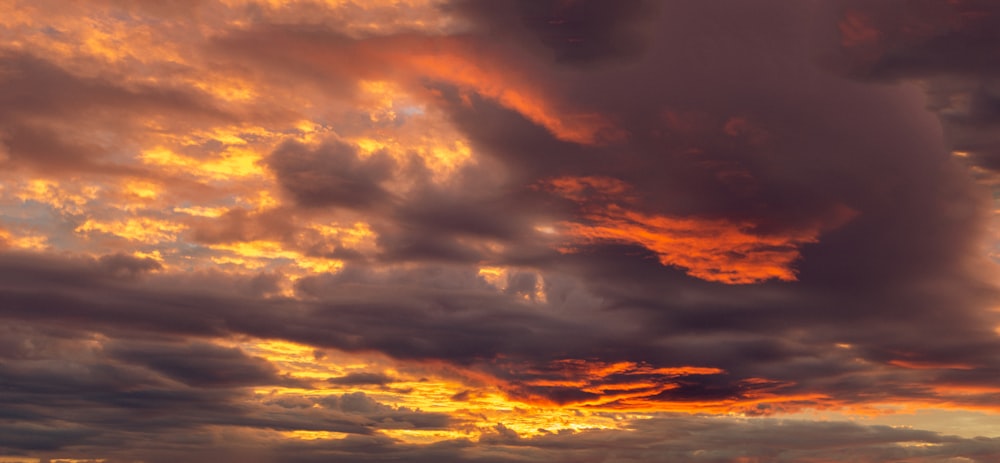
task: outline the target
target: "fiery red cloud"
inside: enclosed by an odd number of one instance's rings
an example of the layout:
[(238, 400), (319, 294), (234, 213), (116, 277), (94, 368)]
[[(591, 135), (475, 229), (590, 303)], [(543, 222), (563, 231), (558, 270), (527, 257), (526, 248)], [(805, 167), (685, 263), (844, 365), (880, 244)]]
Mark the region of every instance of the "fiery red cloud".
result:
[(591, 243), (612, 242), (639, 245), (655, 253), (663, 265), (682, 268), (690, 275), (704, 280), (733, 284), (748, 284), (774, 279), (791, 282), (796, 279), (793, 265), (801, 257), (799, 249), (804, 244), (817, 242), (821, 231), (839, 227), (853, 218), (857, 212), (842, 206), (833, 211), (821, 222), (804, 229), (777, 234), (757, 233), (758, 225), (751, 221), (658, 215), (631, 210), (621, 204), (636, 202), (630, 187), (619, 180), (603, 177), (589, 177), (577, 178), (564, 177), (549, 180), (546, 186), (557, 194), (581, 203), (580, 222), (562, 222), (563, 231), (569, 238), (571, 247), (563, 249), (571, 253), (574, 246)]

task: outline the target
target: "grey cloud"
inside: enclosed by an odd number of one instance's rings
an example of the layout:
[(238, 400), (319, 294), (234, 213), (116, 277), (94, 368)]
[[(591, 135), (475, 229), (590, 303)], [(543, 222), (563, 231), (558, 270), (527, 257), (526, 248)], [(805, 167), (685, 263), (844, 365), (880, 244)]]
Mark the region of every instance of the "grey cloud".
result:
[(967, 153), (972, 164), (996, 171), (1000, 157), (1000, 142), (995, 135), (999, 126), (997, 82), (1000, 77), (995, 44), (999, 41), (1000, 8), (993, 1), (967, 0), (951, 2), (938, 0), (920, 3), (895, 1), (866, 2), (837, 2), (844, 12), (860, 18), (877, 34), (872, 40), (846, 48), (841, 52), (853, 77), (861, 79), (884, 81), (920, 81), (928, 93), (928, 108), (939, 115), (951, 149)]
[(332, 384), (339, 385), (386, 385), (396, 381), (395, 379), (383, 373), (369, 372), (353, 372), (343, 376), (330, 378), (327, 381)]
[(101, 256), (99, 260), (100, 265), (111, 273), (116, 276), (129, 277), (136, 277), (148, 272), (162, 269), (162, 265), (158, 262), (152, 259), (146, 258), (138, 258), (119, 253), (119, 254)]
[(528, 42), (529, 47), (543, 46), (556, 62), (574, 65), (585, 65), (630, 58), (641, 52), (645, 45), (656, 7), (655, 3), (642, 0), (630, 0), (611, 2), (590, 0), (567, 2), (554, 0), (532, 1), (495, 2), (479, 0), (460, 0), (446, 4), (445, 8), (462, 14), (479, 23), (482, 32), (501, 39), (523, 41)]
[(295, 142), (287, 142), (275, 150), (267, 159), (266, 163), (275, 173), (285, 190), (289, 192), (296, 202), (305, 207), (337, 206), (356, 209), (373, 207), (390, 200), (392, 195), (379, 184), (391, 176), (394, 166), (392, 158), (386, 153), (377, 152), (363, 159), (352, 146), (339, 142), (330, 142), (314, 149)]
[(111, 358), (146, 367), (189, 385), (199, 387), (225, 387), (261, 385), (305, 386), (303, 382), (279, 376), (276, 368), (264, 359), (251, 357), (237, 348), (227, 348), (208, 343), (168, 344), (138, 343), (127, 343), (112, 344), (106, 347), (107, 353)]
[[(307, 463), (326, 461), (383, 461), (507, 463), (529, 461), (608, 463), (625, 462), (733, 463), (756, 460), (783, 463), (800, 463), (819, 460), (837, 462), (989, 463), (1000, 456), (1000, 444), (996, 439), (947, 436), (921, 430), (873, 426), (844, 422), (817, 422), (722, 418), (680, 415), (662, 415), (652, 419), (633, 422), (630, 430), (593, 430), (545, 435), (529, 438), (515, 436), (501, 424), (477, 442), (454, 440), (425, 445), (400, 443), (379, 435), (289, 443), (272, 448), (264, 447), (242, 436), (216, 444), (228, 453), (251, 449), (256, 462), (284, 461)], [(151, 448), (138, 445), (117, 450), (108, 461), (117, 462), (137, 458), (156, 463), (185, 454), (186, 448), (176, 443)], [(190, 455), (194, 462), (211, 461), (212, 456)]]
[(345, 413), (362, 415), (374, 421), (379, 429), (445, 429), (456, 420), (446, 414), (424, 412), (406, 407), (393, 407), (378, 402), (362, 392), (355, 392), (336, 396), (328, 396), (318, 401), (325, 407), (339, 410)]
[[(253, 395), (245, 387), (276, 385), (308, 387), (274, 375), (273, 367), (262, 360), (250, 358), (238, 351), (196, 342), (184, 346), (147, 340), (138, 340), (131, 336), (64, 339), (39, 324), (25, 324), (15, 331), (21, 344), (30, 344), (33, 349), (3, 356), (0, 362), (0, 387), (4, 392), (0, 398), (0, 452), (68, 452), (75, 455), (92, 450), (99, 454), (113, 448), (126, 449), (140, 447), (146, 442), (160, 441), (167, 447), (173, 445), (196, 446), (212, 444), (211, 429), (292, 431), (301, 430), (372, 434), (379, 429), (442, 429), (454, 422), (448, 415), (385, 405), (359, 392), (321, 399), (298, 399), (306, 403), (296, 404), (285, 399)], [(205, 439), (191, 438), (207, 432)], [(160, 334), (151, 337), (169, 338)]]

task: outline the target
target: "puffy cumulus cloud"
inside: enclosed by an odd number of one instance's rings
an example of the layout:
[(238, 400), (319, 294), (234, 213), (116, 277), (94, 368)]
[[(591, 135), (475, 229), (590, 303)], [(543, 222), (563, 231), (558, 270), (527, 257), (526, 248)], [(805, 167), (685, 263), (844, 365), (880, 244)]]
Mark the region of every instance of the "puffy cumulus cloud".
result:
[(267, 164), (277, 177), (283, 188), (289, 192), (297, 204), (307, 207), (324, 207), (337, 206), (363, 210), (373, 208), (376, 204), (390, 200), (389, 193), (378, 184), (390, 176), (394, 166), (391, 158), (386, 153), (376, 152), (361, 160), (355, 149), (345, 144), (330, 144), (319, 147), (314, 151), (300, 144), (291, 143), (281, 146), (267, 158)]
[(996, 421), (1000, 343), (995, 264), (988, 259), (990, 202), (977, 177), (992, 181), (995, 17), (993, 4), (973, 0), (845, 2), (727, 1), (354, 2), (210, 0), (162, 3), (96, 0), (76, 3), (7, 1), (0, 64), (0, 311), (4, 336), (0, 336), (0, 453), (23, 459), (131, 461), (675, 461), (744, 463), (756, 461), (985, 462), (998, 457), (995, 439), (853, 423), (780, 420), (783, 414), (885, 415), (922, 409), (975, 410), (977, 423)]

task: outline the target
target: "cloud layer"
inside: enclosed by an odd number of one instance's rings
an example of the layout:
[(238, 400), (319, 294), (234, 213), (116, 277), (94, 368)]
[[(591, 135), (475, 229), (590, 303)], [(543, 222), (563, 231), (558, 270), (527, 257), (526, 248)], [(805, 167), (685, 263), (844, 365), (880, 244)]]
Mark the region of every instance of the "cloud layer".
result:
[[(988, 462), (1000, 457), (997, 399), (1000, 361), (992, 190), (996, 184), (996, 6), (982, 1), (456, 1), (363, 2), (203, 0), (155, 5), (134, 1), (9, 2), (0, 25), (0, 309), (0, 461), (355, 461)], [(960, 430), (916, 418), (923, 409), (980, 420)]]

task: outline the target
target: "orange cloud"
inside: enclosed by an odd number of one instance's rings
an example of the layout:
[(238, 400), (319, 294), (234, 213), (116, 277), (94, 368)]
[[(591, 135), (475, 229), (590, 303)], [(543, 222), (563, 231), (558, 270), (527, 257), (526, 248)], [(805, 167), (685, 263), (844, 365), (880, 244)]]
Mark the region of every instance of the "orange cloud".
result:
[(755, 224), (748, 222), (734, 222), (723, 219), (677, 218), (660, 215), (652, 215), (628, 210), (612, 204), (606, 210), (589, 214), (584, 217), (589, 223), (562, 222), (565, 232), (572, 238), (574, 245), (604, 242), (616, 242), (640, 245), (656, 253), (663, 265), (684, 268), (689, 275), (702, 279), (730, 284), (755, 283), (771, 279), (793, 282), (796, 278), (792, 265), (800, 256), (798, 246), (816, 241), (819, 230), (808, 230), (796, 235), (759, 235), (752, 231)]
[(800, 248), (803, 244), (816, 242), (821, 231), (841, 225), (857, 214), (846, 207), (838, 208), (826, 218), (804, 228), (776, 233), (762, 233), (757, 231), (759, 224), (749, 220), (735, 220), (720, 218), (680, 217), (646, 213), (624, 207), (617, 202), (634, 202), (627, 185), (616, 179), (601, 177), (564, 178), (551, 179), (545, 186), (552, 192), (583, 204), (583, 212), (577, 221), (565, 221), (560, 224), (562, 233), (570, 242), (560, 250), (573, 253), (581, 246), (600, 243), (619, 243), (639, 245), (657, 254), (662, 265), (682, 268), (690, 275), (704, 280), (732, 284), (749, 284), (768, 280), (795, 281), (796, 272), (792, 265), (801, 257)]
[[(724, 370), (712, 367), (683, 366), (658, 368), (644, 363), (626, 361), (618, 362), (607, 362), (579, 359), (562, 359), (537, 368), (530, 368), (523, 371), (527, 378), (499, 384), (511, 400), (538, 405), (568, 406), (572, 404), (599, 408), (608, 407), (617, 409), (622, 408), (621, 404), (634, 402), (638, 403), (657, 402), (653, 397), (670, 390), (679, 388), (679, 379), (688, 376), (725, 374)], [(645, 405), (638, 405), (642, 409), (649, 408)]]
[(477, 57), (473, 52), (450, 47), (455, 49), (442, 53), (420, 54), (409, 57), (408, 61), (417, 73), (435, 79), (451, 83), (475, 92), (521, 114), (526, 118), (545, 128), (560, 140), (586, 145), (599, 144), (617, 141), (625, 137), (624, 132), (605, 116), (594, 111), (583, 111), (557, 104), (549, 97), (541, 86), (533, 85), (503, 64)]
[(393, 82), (423, 89), (426, 79), (456, 85), (461, 91), (474, 93), (519, 113), (530, 121), (543, 127), (559, 140), (586, 145), (605, 144), (622, 140), (628, 135), (607, 115), (560, 101), (552, 85), (544, 84), (510, 56), (501, 56), (484, 45), (470, 46), (461, 36), (425, 38), (403, 35), (374, 38), (345, 43), (339, 37), (326, 42), (305, 38), (276, 35), (274, 42), (265, 46), (286, 46), (281, 51), (283, 59), (302, 59), (332, 74), (358, 80), (360, 91), (371, 91), (371, 82)]

